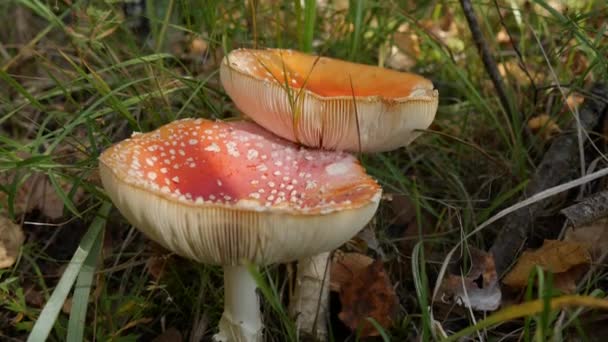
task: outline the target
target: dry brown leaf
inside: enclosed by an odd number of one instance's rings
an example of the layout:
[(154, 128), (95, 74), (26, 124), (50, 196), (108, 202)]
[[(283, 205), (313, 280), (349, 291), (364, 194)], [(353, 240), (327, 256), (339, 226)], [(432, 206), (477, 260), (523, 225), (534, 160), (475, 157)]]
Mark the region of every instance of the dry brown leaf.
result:
[[(15, 214), (28, 213), (35, 209), (40, 210), (42, 214), (50, 219), (55, 220), (61, 218), (63, 214), (64, 203), (53, 187), (47, 175), (43, 173), (34, 173), (28, 177), (16, 193), (14, 200)], [(63, 191), (67, 194), (71, 191), (72, 185), (64, 180), (58, 178), (57, 180)], [(79, 188), (71, 199), (77, 204), (83, 198), (84, 192)], [(0, 182), (7, 184), (12, 182), (15, 175), (5, 174), (0, 176)], [(8, 196), (0, 193), (0, 206), (5, 208), (8, 207)]]
[(496, 41), (500, 44), (509, 44), (511, 41), (510, 37), (508, 33), (504, 27), (502, 27), (499, 31), (496, 36)]
[[(532, 83), (530, 79), (524, 70), (520, 66), (516, 60), (510, 60), (498, 64), (498, 70), (501, 75), (505, 78), (512, 78), (518, 86), (527, 87)], [(541, 78), (534, 70), (528, 67), (527, 70), (534, 82), (538, 83)]]
[(566, 103), (568, 108), (576, 108), (581, 104), (584, 102), (585, 98), (582, 94), (578, 93), (571, 93), (571, 94), (567, 96)]
[(357, 252), (366, 253), (370, 249), (375, 252), (378, 256), (384, 257), (384, 253), (377, 238), (375, 230), (373, 228), (373, 224), (367, 224), (362, 230), (358, 232), (356, 236), (352, 238), (349, 242), (349, 246), (353, 247)]
[(421, 21), (420, 25), (434, 35), (437, 39), (450, 48), (453, 52), (457, 53), (461, 52), (466, 48), (459, 28), (455, 20), (453, 20), (453, 15), (449, 8), (441, 20), (430, 19)]
[(543, 140), (548, 140), (556, 134), (562, 131), (559, 126), (549, 115), (545, 114), (540, 115), (536, 116), (529, 119), (528, 124), (529, 129), (534, 133), (538, 134)]
[(342, 311), (338, 315), (341, 321), (353, 331), (360, 331), (359, 337), (378, 336), (379, 332), (367, 318), (372, 318), (381, 326), (387, 329), (391, 327), (398, 311), (398, 299), (381, 261), (377, 260), (353, 275), (352, 282), (342, 284), (340, 292), (340, 299), (342, 307)]
[(546, 240), (540, 248), (533, 251), (524, 251), (513, 268), (506, 276), (503, 280), (504, 284), (513, 288), (525, 288), (528, 284), (528, 279), (531, 271), (537, 266), (553, 273), (555, 281), (554, 286), (562, 291), (567, 292), (574, 288), (577, 279), (584, 267), (590, 263), (591, 259), (590, 255), (586, 247), (581, 243), (570, 241)]
[(149, 274), (153, 277), (156, 282), (164, 275), (166, 266), (168, 259), (164, 257), (154, 256), (149, 258), (146, 262), (146, 268)]
[(73, 298), (72, 297), (68, 297), (64, 302), (63, 306), (62, 307), (62, 312), (66, 314), (70, 314), (71, 312), (73, 302)]
[(374, 262), (374, 259), (366, 255), (358, 253), (344, 253), (337, 251), (335, 252), (330, 270), (330, 290), (333, 291), (339, 292), (342, 286), (352, 281), (353, 277), (362, 270), (364, 269)]
[(163, 332), (161, 335), (159, 335), (152, 340), (152, 342), (179, 342), (183, 341), (183, 337), (181, 333), (176, 328), (172, 327)]
[(594, 221), (593, 223), (582, 226), (576, 228), (570, 227), (566, 230), (564, 241), (568, 241), (583, 244), (588, 250), (593, 261), (598, 261), (602, 254), (608, 253), (608, 217)]
[(416, 60), (409, 55), (403, 52), (396, 46), (391, 46), (387, 56), (384, 62), (385, 66), (392, 69), (402, 71), (407, 71), (413, 68), (416, 64)]
[(20, 226), (14, 223), (7, 218), (0, 215), (0, 269), (10, 267), (14, 264), (19, 253), (19, 251), (25, 239), (23, 232)]
[(588, 269), (588, 264), (583, 264), (572, 268), (566, 272), (560, 273), (554, 276), (553, 281), (553, 287), (560, 290), (563, 293), (568, 294), (572, 294), (576, 292), (577, 284), (578, 280), (583, 276)]
[(43, 306), (46, 301), (46, 300), (42, 292), (36, 289), (36, 287), (32, 285), (28, 285), (24, 287), (24, 297), (27, 304), (33, 307), (40, 308)]
[(201, 56), (207, 51), (208, 47), (208, 43), (203, 39), (199, 37), (197, 37), (192, 40), (189, 47), (190, 53), (196, 55)]
[(487, 311), (492, 311), (497, 310), (501, 303), (502, 295), (498, 281), (494, 259), (492, 254), (474, 248), (470, 248), (471, 267), (466, 276), (450, 274), (446, 276), (441, 285), (441, 297), (443, 301), (452, 300), (461, 305), (474, 310)]
[(170, 252), (160, 245), (151, 241), (146, 247), (153, 253), (146, 262), (146, 268), (148, 272), (154, 279), (156, 281), (160, 280), (164, 274), (167, 268), (168, 263), (172, 256)]
[(420, 40), (416, 32), (409, 29), (409, 25), (403, 24), (398, 28), (397, 32), (394, 33), (393, 38), (394, 45), (391, 45), (385, 63), (385, 65), (393, 69), (405, 71), (409, 70), (415, 66), (421, 54), (420, 44)]

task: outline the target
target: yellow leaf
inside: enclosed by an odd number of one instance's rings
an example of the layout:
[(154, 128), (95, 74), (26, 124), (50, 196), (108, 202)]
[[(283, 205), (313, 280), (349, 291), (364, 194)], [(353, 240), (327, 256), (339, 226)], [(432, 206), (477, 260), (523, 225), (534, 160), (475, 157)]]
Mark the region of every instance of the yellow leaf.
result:
[(561, 130), (559, 126), (548, 114), (542, 114), (537, 116), (530, 118), (528, 122), (528, 126), (531, 131), (540, 135), (543, 140), (547, 140), (555, 134), (559, 133)]
[[(545, 270), (549, 271), (555, 274), (556, 278), (561, 274), (571, 279), (571, 275), (563, 274), (569, 271), (575, 271), (580, 272), (580, 269), (577, 270), (577, 266), (586, 265), (592, 260), (586, 247), (578, 242), (550, 240), (545, 240), (543, 245), (538, 249), (534, 251), (524, 251), (514, 267), (503, 280), (504, 284), (516, 288), (523, 288), (527, 286), (529, 274), (535, 266), (539, 266)], [(556, 280), (556, 284), (562, 289), (564, 285)]]
[(0, 269), (11, 267), (15, 262), (25, 238), (20, 226), (15, 224), (7, 218), (0, 216)]

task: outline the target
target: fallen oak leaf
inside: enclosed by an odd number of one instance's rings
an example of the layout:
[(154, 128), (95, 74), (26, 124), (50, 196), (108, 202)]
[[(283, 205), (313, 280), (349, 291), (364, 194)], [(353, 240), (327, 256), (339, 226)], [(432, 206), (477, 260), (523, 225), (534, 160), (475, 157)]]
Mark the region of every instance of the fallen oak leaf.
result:
[(593, 261), (598, 261), (601, 255), (608, 252), (608, 221), (607, 217), (602, 219), (599, 219), (591, 223), (576, 228), (570, 227), (567, 229), (564, 237), (564, 241), (568, 241), (583, 244), (589, 251)]
[(458, 304), (474, 310), (485, 311), (494, 311), (500, 306), (502, 298), (502, 293), (498, 281), (493, 255), (489, 253), (473, 248), (469, 248), (471, 263), (471, 267), (466, 276), (450, 274), (445, 278), (441, 285), (441, 297), (444, 302), (446, 298), (452, 299)]
[(376, 233), (373, 228), (371, 224), (367, 224), (362, 230), (358, 232), (356, 236), (349, 241), (349, 245), (354, 243), (356, 247), (364, 253), (369, 249), (373, 251), (382, 258), (384, 257), (384, 253), (377, 238)]
[(346, 325), (353, 331), (359, 332), (359, 337), (379, 336), (380, 333), (369, 319), (375, 320), (377, 324), (386, 329), (392, 326), (398, 310), (398, 299), (390, 281), (383, 267), (381, 260), (377, 260), (353, 275), (352, 281), (342, 285), (340, 292), (340, 301), (342, 306), (342, 310), (338, 316), (342, 322)]
[(581, 266), (585, 266), (589, 264), (591, 260), (589, 251), (580, 243), (569, 241), (545, 240), (542, 246), (536, 250), (523, 252), (512, 270), (507, 274), (503, 280), (504, 284), (513, 288), (523, 288), (527, 287), (530, 272), (537, 266), (553, 273), (555, 281), (553, 286), (565, 292), (571, 291), (575, 286), (576, 279), (581, 275)]
[(0, 269), (10, 267), (14, 264), (19, 253), (19, 251), (25, 239), (23, 232), (20, 226), (14, 223), (7, 218), (0, 215)]
[(528, 127), (533, 133), (537, 134), (544, 140), (549, 140), (553, 136), (561, 132), (559, 125), (547, 114), (543, 114), (533, 117), (528, 120)]
[[(35, 172), (30, 175), (26, 179), (17, 190), (14, 197), (15, 214), (28, 213), (37, 208), (45, 216), (52, 220), (58, 219), (62, 217), (65, 204), (58, 191), (59, 190), (66, 194), (70, 193), (73, 185), (62, 179), (55, 179), (56, 184), (59, 188), (55, 188), (49, 176), (41, 172)], [(84, 196), (83, 190), (79, 187), (74, 193), (72, 198), (69, 198), (71, 206), (80, 202)], [(0, 175), (0, 183), (7, 184), (13, 182), (15, 175), (9, 173), (4, 175)], [(0, 193), (0, 207), (8, 208), (8, 196), (4, 194)]]
[(146, 261), (146, 268), (148, 272), (154, 281), (158, 282), (162, 277), (165, 273), (169, 262), (172, 257), (172, 253), (156, 243), (153, 242), (149, 244), (147, 248), (151, 250), (152, 254)]
[(183, 337), (180, 331), (175, 328), (176, 327), (171, 327), (166, 330), (161, 334), (155, 337), (152, 341), (153, 342), (179, 342), (183, 341)]
[(343, 284), (346, 284), (352, 281), (354, 275), (360, 272), (374, 262), (374, 259), (366, 255), (358, 253), (343, 253), (339, 250), (335, 252), (330, 269), (330, 291), (339, 292)]

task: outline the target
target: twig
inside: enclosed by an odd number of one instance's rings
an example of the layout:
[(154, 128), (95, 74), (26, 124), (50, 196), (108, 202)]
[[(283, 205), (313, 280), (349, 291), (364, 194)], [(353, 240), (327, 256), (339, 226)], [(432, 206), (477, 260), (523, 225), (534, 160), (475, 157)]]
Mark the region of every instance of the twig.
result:
[(515, 114), (507, 95), (503, 80), (498, 70), (496, 62), (493, 58), (487, 43), (482, 33), (470, 0), (460, 0), (461, 5), (464, 14), (466, 18), (474, 41), (481, 56), (485, 68), (493, 83), (502, 106), (507, 114), (512, 118)]
[(600, 218), (608, 216), (608, 191), (604, 190), (586, 198), (582, 201), (561, 210), (561, 213), (564, 214), (575, 227), (581, 226), (592, 222)]
[[(588, 132), (595, 128), (608, 108), (606, 104), (592, 98), (587, 98), (579, 111), (580, 128), (577, 122), (573, 122), (567, 132), (555, 138), (526, 188), (524, 193), (526, 197), (536, 194), (544, 190), (568, 181), (577, 176), (581, 156), (579, 152), (577, 129), (581, 129)], [(506, 218), (491, 249), (495, 259), (497, 272), (500, 276), (507, 270), (528, 238), (529, 233), (537, 216), (551, 201), (544, 200), (532, 204), (523, 210), (518, 210)], [(591, 92), (601, 98), (606, 98), (608, 94), (608, 87), (598, 83), (592, 87)]]

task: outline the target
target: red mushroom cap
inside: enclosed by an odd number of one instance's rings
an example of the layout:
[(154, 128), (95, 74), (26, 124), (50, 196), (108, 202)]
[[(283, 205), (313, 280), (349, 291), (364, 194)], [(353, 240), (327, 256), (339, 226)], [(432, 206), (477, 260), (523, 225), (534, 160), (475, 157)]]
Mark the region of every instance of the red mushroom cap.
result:
[[(200, 261), (220, 264), (237, 262), (241, 259), (263, 262), (287, 261), (337, 247), (360, 229), (371, 217), (377, 206), (381, 189), (377, 183), (367, 175), (356, 159), (348, 153), (305, 149), (274, 136), (253, 123), (243, 122), (216, 122), (200, 119), (188, 119), (171, 123), (147, 134), (137, 134), (105, 151), (100, 158), (100, 167), (103, 184), (115, 204), (132, 223), (158, 242), (181, 254)], [(259, 250), (257, 244), (285, 243), (288, 235), (295, 240), (286, 244), (302, 245), (302, 236), (311, 238), (308, 249), (295, 247), (290, 251)], [(320, 248), (313, 245), (325, 235), (328, 243), (319, 243)], [(328, 235), (321, 232), (330, 228), (334, 229)], [(208, 245), (210, 239), (217, 241), (215, 246)], [(247, 245), (243, 250), (234, 246)], [(334, 223), (339, 218), (344, 222)]]

